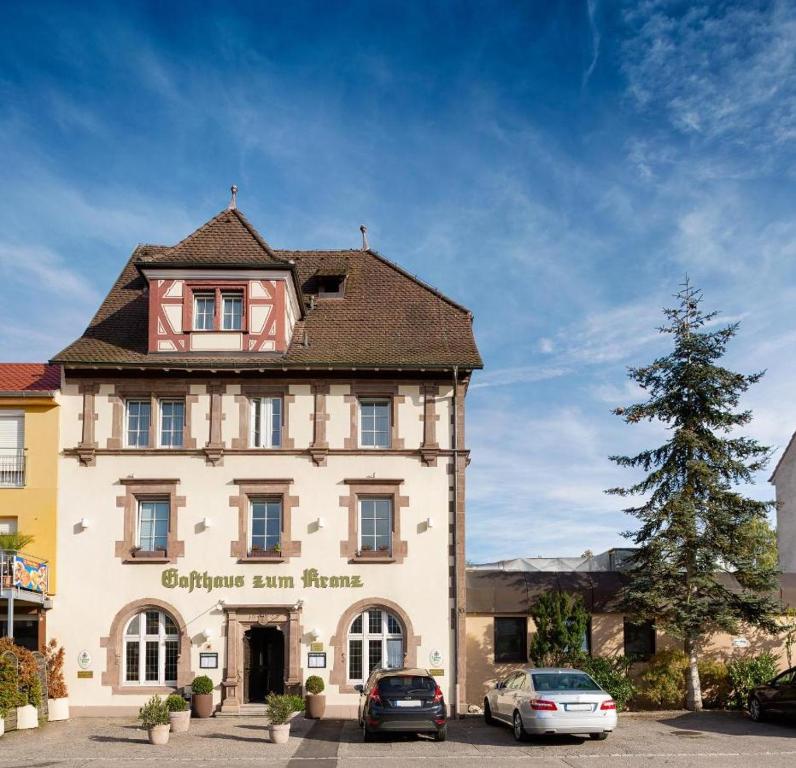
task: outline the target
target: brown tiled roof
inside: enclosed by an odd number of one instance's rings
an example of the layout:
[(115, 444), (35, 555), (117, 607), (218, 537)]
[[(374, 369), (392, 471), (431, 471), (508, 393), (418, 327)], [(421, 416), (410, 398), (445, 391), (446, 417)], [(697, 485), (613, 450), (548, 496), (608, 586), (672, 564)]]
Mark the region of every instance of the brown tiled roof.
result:
[[(472, 330), (472, 317), (468, 311), (372, 251), (291, 251), (270, 249), (238, 211), (224, 211), (175, 247), (145, 245), (137, 247), (83, 336), (56, 355), (53, 362), (69, 364), (200, 368), (204, 367), (249, 368), (285, 367), (430, 368), (459, 366), (468, 369), (482, 367)], [(287, 353), (238, 353), (168, 354), (147, 352), (148, 316), (145, 278), (139, 273), (139, 265), (167, 265), (293, 267), (300, 286), (308, 290), (318, 275), (346, 272), (345, 292), (342, 298), (320, 298), (297, 323)]]
[(45, 392), (57, 390), (60, 386), (61, 372), (60, 366), (41, 363), (0, 363), (0, 393), (17, 392)]

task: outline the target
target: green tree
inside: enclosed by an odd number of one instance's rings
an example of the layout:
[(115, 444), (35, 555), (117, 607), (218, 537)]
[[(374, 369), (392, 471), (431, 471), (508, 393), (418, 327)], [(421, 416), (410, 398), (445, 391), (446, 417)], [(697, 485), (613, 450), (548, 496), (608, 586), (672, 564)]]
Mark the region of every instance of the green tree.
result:
[(536, 632), (532, 639), (529, 654), (536, 664), (544, 666), (559, 666), (570, 656), (580, 651), (588, 624), (589, 615), (580, 596), (564, 592), (556, 591), (542, 594), (530, 612), (536, 626)]
[[(717, 630), (736, 632), (740, 622), (776, 632), (776, 605), (770, 595), (776, 584), (777, 567), (750, 546), (750, 532), (766, 517), (774, 502), (749, 499), (741, 491), (768, 462), (771, 450), (736, 432), (751, 421), (751, 412), (739, 409), (740, 396), (764, 374), (743, 375), (718, 365), (739, 326), (715, 327), (716, 312), (705, 313), (699, 308), (703, 296), (685, 280), (675, 308), (664, 310), (667, 322), (659, 331), (672, 337), (674, 350), (644, 367), (630, 369), (629, 376), (648, 395), (644, 402), (614, 410), (629, 424), (655, 420), (666, 426), (668, 438), (662, 446), (633, 455), (611, 457), (619, 466), (640, 470), (646, 475), (632, 486), (607, 491), (622, 496), (641, 496), (640, 504), (624, 510), (641, 522), (636, 531), (625, 534), (639, 547), (630, 563), (629, 580), (621, 595), (625, 611), (635, 617), (655, 617), (657, 626), (682, 639), (688, 660), (687, 707), (695, 711), (702, 708), (698, 661), (699, 641)], [(733, 588), (721, 572), (731, 573), (740, 588)]]

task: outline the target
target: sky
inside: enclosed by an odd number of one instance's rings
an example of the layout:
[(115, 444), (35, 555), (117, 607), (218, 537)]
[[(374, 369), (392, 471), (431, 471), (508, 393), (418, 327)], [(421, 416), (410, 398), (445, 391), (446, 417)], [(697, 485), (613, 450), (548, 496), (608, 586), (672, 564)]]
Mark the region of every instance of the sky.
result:
[[(773, 448), (775, 462), (796, 426), (796, 197), (796, 7), (793, 3), (567, 0), (540, 2), (327, 2), (3, 3), (0, 51), (0, 360), (46, 360), (80, 334), (137, 242), (175, 243), (227, 205), (231, 183), (239, 185), (238, 205), (273, 247), (293, 249), (359, 247), (359, 224), (367, 224), (371, 246), (471, 309), (485, 370), (474, 375), (468, 397), (467, 554), (474, 562), (522, 556), (569, 556), (626, 544), (621, 532), (633, 527), (619, 500), (603, 491), (633, 479), (607, 457), (659, 444), (666, 433), (654, 424), (627, 426), (610, 411), (640, 397), (627, 378), (627, 366), (645, 364), (668, 348), (656, 330), (686, 273), (725, 321), (742, 323), (725, 362), (743, 372), (768, 371), (743, 401), (756, 415), (747, 432)], [(757, 498), (773, 497), (767, 470), (749, 491)]]

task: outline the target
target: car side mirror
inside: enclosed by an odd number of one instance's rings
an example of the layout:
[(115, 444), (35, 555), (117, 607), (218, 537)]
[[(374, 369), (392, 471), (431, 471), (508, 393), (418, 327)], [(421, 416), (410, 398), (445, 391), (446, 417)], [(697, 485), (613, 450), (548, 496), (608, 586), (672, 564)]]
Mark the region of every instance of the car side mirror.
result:
[(362, 684), (358, 684), (354, 686), (354, 690), (361, 694), (364, 692), (364, 688)]

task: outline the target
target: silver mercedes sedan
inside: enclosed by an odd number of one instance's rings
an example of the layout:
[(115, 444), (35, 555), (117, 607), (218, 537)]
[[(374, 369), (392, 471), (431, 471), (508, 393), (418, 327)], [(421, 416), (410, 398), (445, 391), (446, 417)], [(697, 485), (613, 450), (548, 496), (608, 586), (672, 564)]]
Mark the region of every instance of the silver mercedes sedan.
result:
[(593, 739), (603, 740), (617, 725), (617, 710), (615, 701), (585, 672), (569, 668), (528, 668), (511, 674), (488, 691), (484, 700), (484, 718), (486, 723), (493, 724), (499, 721), (511, 725), (516, 739), (520, 741), (529, 736), (551, 735), (555, 734), (586, 735)]

